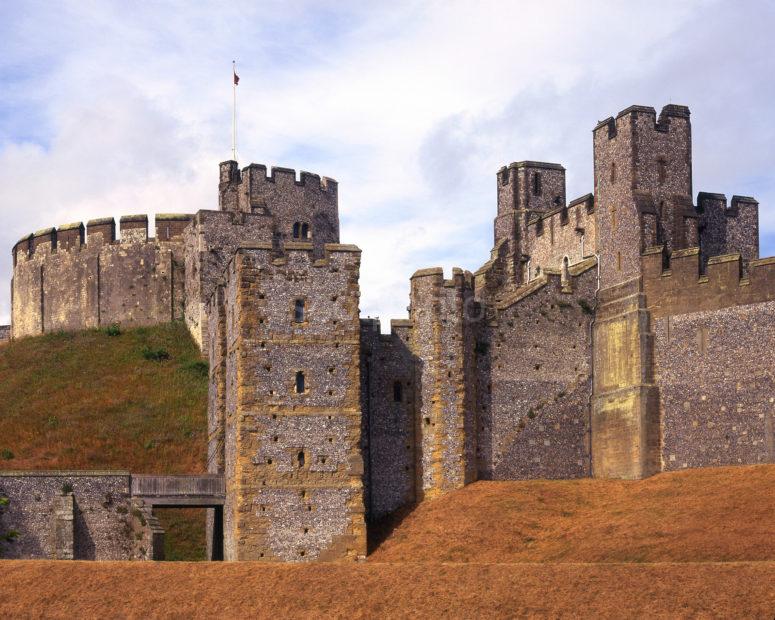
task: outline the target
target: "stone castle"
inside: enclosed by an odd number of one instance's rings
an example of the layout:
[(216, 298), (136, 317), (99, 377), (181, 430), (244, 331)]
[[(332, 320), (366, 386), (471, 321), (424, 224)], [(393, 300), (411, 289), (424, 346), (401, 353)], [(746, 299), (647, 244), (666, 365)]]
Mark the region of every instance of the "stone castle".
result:
[(775, 416), (775, 259), (758, 257), (758, 203), (752, 198), (700, 192), (693, 201), (690, 112), (685, 106), (667, 105), (658, 116), (652, 107), (632, 106), (594, 127), (594, 193), (567, 201), (563, 166), (527, 160), (502, 167), (497, 174), (497, 211), (491, 256), (478, 271), (422, 269), (411, 276), (409, 318), (391, 321), (390, 335), (382, 334), (379, 320), (359, 318), (359, 248), (339, 243), (337, 182), (314, 174), (227, 161), (220, 164), (219, 209), (190, 215), (157, 215), (155, 237), (149, 238), (146, 216), (122, 217), (119, 241), (112, 218), (42, 230), (19, 241), (13, 249), (12, 338), (119, 323), (125, 327), (183, 319), (209, 359), (209, 480), (223, 480), (223, 505), (210, 511), (211, 556), (234, 560), (303, 561), (364, 557), (367, 522), (478, 480), (599, 477), (636, 479), (679, 468), (775, 462), (773, 427)]

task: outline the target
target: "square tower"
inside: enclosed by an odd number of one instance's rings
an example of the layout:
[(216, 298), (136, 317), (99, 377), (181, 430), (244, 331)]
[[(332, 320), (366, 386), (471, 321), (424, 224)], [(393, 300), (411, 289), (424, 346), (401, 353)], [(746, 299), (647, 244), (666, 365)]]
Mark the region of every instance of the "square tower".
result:
[(647, 246), (664, 243), (667, 253), (697, 244), (696, 215), (692, 206), (691, 126), (689, 109), (685, 106), (666, 105), (657, 120), (655, 108), (643, 106), (632, 106), (598, 124), (593, 131), (595, 198), (602, 287), (618, 284), (640, 274), (640, 254)]
[(225, 313), (224, 326), (212, 335), (223, 340), (222, 346), (211, 345), (211, 367), (223, 376), (210, 378), (217, 396), (211, 399), (211, 441), (222, 441), (222, 447), (212, 450), (222, 459), (226, 485), (226, 500), (224, 508), (224, 558), (228, 560), (291, 561), (357, 559), (366, 555), (366, 544), (362, 481), (360, 386), (360, 339), (358, 274), (361, 250), (353, 246), (327, 244), (324, 258), (315, 259), (312, 244), (288, 243), (279, 257), (268, 243), (238, 250), (227, 270), (222, 299), (212, 299), (209, 311)]
[(506, 282), (518, 285), (522, 284), (522, 257), (531, 253), (526, 246), (526, 228), (531, 215), (537, 213), (544, 213), (566, 204), (565, 169), (559, 164), (542, 162), (522, 161), (503, 166), (497, 174), (497, 205), (498, 209), (494, 224), (494, 241), (496, 248), (501, 244), (506, 244), (507, 248), (504, 254), (507, 258), (505, 278)]

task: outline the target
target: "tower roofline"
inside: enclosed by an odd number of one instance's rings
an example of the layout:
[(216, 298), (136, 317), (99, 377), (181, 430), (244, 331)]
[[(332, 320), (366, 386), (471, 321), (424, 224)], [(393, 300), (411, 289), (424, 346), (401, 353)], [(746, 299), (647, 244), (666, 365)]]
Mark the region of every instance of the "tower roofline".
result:
[(556, 163), (532, 161), (530, 160), (525, 160), (523, 161), (515, 162), (502, 166), (499, 170), (499, 172), (507, 169), (538, 168), (558, 170), (564, 171), (566, 169), (561, 165)]

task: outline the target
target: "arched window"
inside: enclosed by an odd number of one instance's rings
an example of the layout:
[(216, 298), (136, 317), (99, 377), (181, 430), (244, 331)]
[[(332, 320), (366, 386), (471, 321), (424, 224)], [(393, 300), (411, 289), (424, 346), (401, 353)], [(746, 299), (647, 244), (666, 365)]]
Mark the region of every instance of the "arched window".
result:
[(305, 239), (309, 239), (311, 236), (310, 228), (309, 224), (305, 223), (301, 225), (301, 238)]
[(539, 197), (542, 193), (542, 182), (541, 173), (535, 172), (533, 178), (533, 194)]
[(300, 451), (297, 456), (298, 466), (300, 469), (304, 467), (305, 461), (305, 455), (303, 451)]
[(295, 377), (295, 391), (297, 394), (301, 394), (305, 392), (305, 375), (303, 371), (297, 371)]
[(294, 306), (294, 322), (301, 323), (305, 321), (305, 301), (302, 299), (296, 299)]
[(400, 381), (395, 381), (393, 384), (393, 398), (394, 402), (402, 402), (402, 385)]
[(297, 239), (300, 238), (301, 232), (301, 225), (298, 221), (293, 224), (293, 238)]

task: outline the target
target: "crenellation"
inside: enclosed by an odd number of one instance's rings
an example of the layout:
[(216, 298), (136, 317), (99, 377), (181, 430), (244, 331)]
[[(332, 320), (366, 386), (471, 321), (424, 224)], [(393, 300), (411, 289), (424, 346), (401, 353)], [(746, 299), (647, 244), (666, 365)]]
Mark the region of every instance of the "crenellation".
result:
[(60, 226), (57, 228), (57, 247), (58, 251), (64, 251), (83, 246), (85, 239), (85, 228), (82, 222), (77, 222)]
[(183, 317), (183, 247), (180, 239), (172, 238), (163, 245), (147, 237), (147, 215), (121, 217), (122, 239), (115, 240), (115, 222), (112, 217), (88, 221), (85, 241), (83, 224), (79, 222), (39, 231), (20, 241), (14, 248), (14, 276), (12, 280), (12, 313), (13, 337), (18, 338), (58, 330), (73, 330), (97, 327), (117, 323), (128, 325), (148, 325)]
[(87, 222), (87, 243), (106, 244), (113, 243), (116, 238), (115, 220), (111, 217), (92, 219)]
[(148, 241), (148, 219), (147, 215), (129, 215), (120, 217), (120, 222), (121, 243), (144, 243)]

